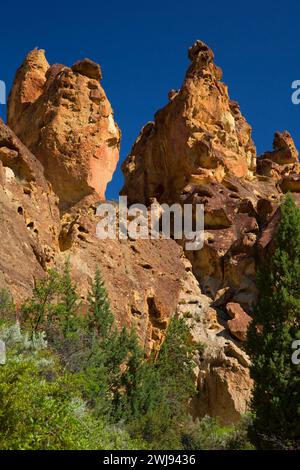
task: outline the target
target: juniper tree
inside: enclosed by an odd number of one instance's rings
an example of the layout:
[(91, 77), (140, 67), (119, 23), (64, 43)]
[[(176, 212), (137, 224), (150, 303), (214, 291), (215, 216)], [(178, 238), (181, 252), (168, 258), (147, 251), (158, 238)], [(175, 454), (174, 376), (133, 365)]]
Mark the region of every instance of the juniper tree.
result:
[(254, 414), (254, 421), (249, 433), (252, 442), (259, 448), (281, 448), (300, 447), (300, 367), (291, 362), (293, 340), (300, 338), (300, 212), (295, 205), (291, 196), (287, 196), (281, 207), (281, 221), (275, 237), (275, 243), (276, 249), (273, 255), (261, 269), (258, 276), (259, 298), (248, 333), (247, 350), (252, 361), (250, 372), (254, 382), (253, 398), (251, 404)]
[(158, 390), (157, 383), (157, 374), (155, 374), (153, 362), (150, 360), (145, 360), (144, 353), (134, 328), (127, 332), (126, 328), (123, 328), (119, 336), (119, 342), (125, 349), (125, 355), (123, 358), (121, 373), (119, 379), (119, 385), (116, 389), (114, 400), (115, 418), (128, 422), (137, 419), (149, 411), (157, 401), (157, 394)]
[(156, 360), (148, 372), (148, 380), (144, 381), (145, 392), (150, 389), (147, 387), (152, 384), (149, 403), (150, 405), (131, 425), (134, 434), (139, 436), (146, 440), (154, 449), (176, 449), (181, 448), (181, 433), (187, 418), (187, 411), (188, 401), (196, 391), (196, 386), (193, 377), (193, 370), (195, 366), (194, 357), (199, 346), (191, 344), (190, 339), (190, 330), (184, 318), (174, 318), (170, 321), (166, 336)]
[(174, 317), (171, 321), (167, 331), (167, 335), (159, 353), (156, 365), (160, 376), (163, 382), (163, 386), (170, 409), (170, 413), (175, 416), (184, 413), (188, 399), (192, 396), (195, 391), (195, 385), (193, 377), (193, 370), (195, 366), (194, 356), (198, 347), (190, 342), (190, 330), (184, 318), (178, 318)]
[(21, 309), (22, 313), (22, 317), (27, 325), (28, 325), (32, 333), (43, 327), (47, 321), (49, 321), (54, 315), (56, 304), (55, 300), (57, 297), (59, 290), (59, 285), (60, 279), (59, 274), (55, 269), (51, 269), (44, 278), (36, 280), (31, 297), (24, 303)]
[(91, 288), (88, 297), (89, 308), (88, 312), (90, 327), (95, 329), (101, 341), (107, 341), (111, 334), (113, 329), (114, 323), (114, 318), (111, 312), (108, 298), (106, 289), (103, 281), (101, 276), (99, 268), (97, 268), (95, 274)]
[(59, 318), (60, 324), (62, 332), (65, 337), (71, 334), (76, 332), (78, 325), (78, 312), (80, 304), (79, 297), (76, 284), (72, 282), (70, 268), (70, 262), (68, 258), (64, 265), (63, 271), (60, 277), (60, 281), (58, 286), (59, 302), (56, 308), (56, 313)]

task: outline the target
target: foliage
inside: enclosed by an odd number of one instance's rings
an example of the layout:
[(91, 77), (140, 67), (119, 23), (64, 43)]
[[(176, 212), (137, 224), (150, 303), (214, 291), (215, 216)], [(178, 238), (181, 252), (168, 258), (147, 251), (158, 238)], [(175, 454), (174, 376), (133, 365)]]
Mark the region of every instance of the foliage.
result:
[(95, 419), (78, 394), (76, 378), (62, 370), (57, 357), (47, 350), (47, 344), (39, 341), (37, 347), (34, 341), (28, 339), (28, 335), (21, 332), (19, 325), (12, 324), (1, 327), (0, 334), (1, 340), (5, 338), (8, 349), (7, 364), (0, 366), (0, 379), (1, 383), (0, 394), (0, 449), (26, 449), (102, 449), (135, 448), (139, 447), (141, 443), (135, 443), (124, 430), (113, 428), (105, 424), (103, 420)]
[(152, 386), (152, 395), (154, 399), (145, 414), (138, 417), (131, 425), (134, 434), (139, 436), (147, 442), (151, 448), (158, 449), (178, 449), (182, 448), (181, 439), (181, 434), (186, 422), (187, 416), (187, 407), (189, 399), (195, 392), (196, 388), (193, 375), (193, 370), (195, 366), (194, 360), (194, 356), (197, 349), (195, 345), (190, 344), (190, 336), (189, 329), (184, 319), (174, 317), (171, 321), (163, 344), (157, 359), (153, 366), (152, 375), (149, 382)]
[(216, 419), (207, 416), (201, 420), (194, 423), (189, 423), (182, 434), (181, 438), (184, 449), (189, 450), (249, 450), (254, 448), (249, 441), (247, 435), (250, 419), (246, 416), (242, 419), (240, 423), (234, 426), (221, 426)]
[[(7, 350), (7, 364), (0, 366), (0, 380), (3, 385), (0, 392), (0, 425), (3, 430), (0, 439), (0, 449), (180, 449), (213, 448), (248, 448), (249, 444), (245, 437), (245, 426), (227, 429), (220, 427), (215, 421), (207, 419), (192, 424), (186, 411), (191, 397), (196, 391), (194, 372), (196, 354), (200, 353), (200, 346), (191, 343), (189, 328), (185, 319), (174, 317), (170, 322), (165, 339), (157, 357), (145, 358), (134, 328), (117, 328), (100, 271), (96, 271), (88, 296), (87, 312), (83, 314), (77, 288), (71, 277), (69, 260), (61, 271), (51, 270), (45, 278), (36, 282), (31, 298), (26, 301), (19, 314), (21, 324), (4, 320), (0, 325), (0, 339), (5, 342)], [(3, 297), (3, 311), (13, 311), (9, 295)]]
[(8, 290), (4, 288), (0, 289), (0, 322), (4, 317), (5, 319), (10, 318), (14, 318), (15, 316), (15, 307), (12, 296)]
[(261, 270), (258, 279), (259, 299), (248, 334), (247, 349), (253, 364), (251, 368), (251, 375), (255, 383), (252, 402), (252, 409), (255, 414), (253, 424), (250, 430), (250, 436), (253, 443), (259, 448), (291, 448), (300, 447), (300, 382), (299, 365), (292, 364), (291, 357), (292, 351), (291, 347), (294, 340), (300, 337), (300, 213), (291, 197), (287, 197), (281, 208), (281, 222), (275, 237), (276, 251)]

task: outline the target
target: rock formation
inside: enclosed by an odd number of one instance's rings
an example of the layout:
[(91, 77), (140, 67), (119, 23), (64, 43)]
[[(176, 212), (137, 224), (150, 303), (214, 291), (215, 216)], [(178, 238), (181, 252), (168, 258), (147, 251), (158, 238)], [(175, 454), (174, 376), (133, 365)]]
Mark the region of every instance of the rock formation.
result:
[(205, 241), (203, 249), (184, 253), (183, 248), (173, 240), (100, 240), (96, 237), (97, 205), (104, 195), (119, 158), (120, 131), (114, 121), (112, 109), (100, 84), (101, 72), (100, 66), (88, 59), (77, 62), (70, 68), (59, 64), (49, 65), (42, 50), (35, 50), (29, 53), (16, 75), (8, 106), (8, 126), (0, 122), (0, 201), (1, 227), (0, 286), (10, 289), (18, 305), (30, 294), (35, 278), (43, 276), (49, 267), (61, 267), (68, 256), (72, 272), (84, 302), (96, 267), (100, 267), (107, 288), (112, 310), (119, 325), (135, 325), (147, 355), (159, 350), (171, 317), (175, 314), (183, 315), (190, 325), (191, 340), (204, 346), (194, 371), (199, 393), (190, 402), (190, 412), (194, 417), (208, 414), (219, 417), (223, 423), (235, 422), (246, 411), (251, 394), (251, 381), (248, 370), (249, 361), (243, 350), (243, 343), (256, 299), (255, 279), (257, 266), (272, 247), (272, 241), (279, 219), (278, 207), (283, 194), (289, 189), (299, 201), (300, 181), (298, 154), (291, 137), (287, 132), (275, 134), (273, 150), (258, 158), (251, 136), (251, 128), (242, 115), (238, 105), (230, 99), (219, 68), (214, 64), (212, 51), (200, 40), (189, 49), (190, 66), (180, 90), (169, 92), (169, 103), (156, 114), (154, 122), (146, 124), (123, 165), (125, 183), (122, 193), (128, 196), (129, 203), (136, 202), (150, 204), (155, 200), (159, 211), (162, 203), (203, 204), (205, 208)]
[(272, 248), (272, 239), (279, 221), (279, 204), (285, 192), (292, 191), (298, 203), (300, 188), (300, 168), (297, 151), (292, 138), (288, 132), (276, 132), (273, 145), (274, 149), (257, 158), (251, 135), (251, 128), (242, 116), (238, 104), (230, 100), (226, 87), (221, 80), (222, 72), (213, 62), (213, 53), (203, 42), (197, 41), (189, 50), (190, 65), (180, 90), (169, 92), (169, 103), (155, 114), (155, 121), (145, 125), (122, 166), (126, 182), (121, 193), (127, 195), (130, 203), (142, 202), (148, 205), (155, 200), (159, 203), (203, 204), (205, 211), (205, 246), (200, 250), (185, 253), (191, 263), (193, 272), (206, 299), (210, 299), (209, 306), (204, 311), (188, 303), (185, 313), (192, 312), (192, 324), (197, 316), (202, 319), (197, 328), (192, 327), (193, 335), (206, 345), (205, 359), (199, 364), (198, 384), (201, 397), (193, 402), (194, 414), (208, 412), (219, 417), (225, 422), (237, 419), (239, 414), (246, 410), (251, 390), (251, 383), (247, 368), (248, 360), (241, 348), (257, 297), (256, 286), (256, 273), (259, 264)]
[(27, 297), (34, 285), (34, 279), (43, 275), (47, 266), (51, 263), (58, 248), (59, 222), (58, 200), (44, 176), (42, 165), (20, 141), (8, 127), (0, 120), (0, 202), (1, 224), (0, 288), (9, 288), (17, 303)]
[(230, 100), (226, 87), (221, 80), (222, 72), (213, 62), (213, 52), (202, 41), (197, 41), (189, 50), (190, 64), (180, 91), (169, 93), (170, 102), (155, 115), (155, 121), (146, 124), (123, 165), (125, 183), (122, 193), (127, 195), (130, 202), (142, 202), (148, 204), (155, 198), (159, 203), (203, 204), (205, 208), (205, 244), (202, 250), (186, 253), (192, 264), (194, 273), (203, 291), (220, 307), (230, 301), (238, 303), (250, 314), (256, 299), (255, 283), (260, 240), (264, 233), (277, 208), (283, 193), (287, 191), (300, 191), (300, 169), (297, 152), (292, 138), (288, 132), (276, 132), (274, 140), (274, 151), (265, 153), (262, 157), (256, 158), (256, 151), (251, 136), (251, 128), (242, 115), (237, 103)]
[(111, 179), (119, 158), (120, 131), (114, 120), (112, 108), (100, 83), (101, 75), (100, 66), (91, 60), (85, 59), (74, 64), (71, 68), (58, 64), (50, 66), (45, 57), (44, 51), (36, 49), (29, 53), (16, 75), (8, 103), (8, 124), (25, 145), (30, 149), (43, 165), (46, 176), (59, 198), (61, 210), (64, 210), (89, 195), (97, 193), (98, 198), (103, 199), (107, 184)]
[(251, 137), (251, 128), (242, 116), (237, 103), (230, 101), (227, 88), (221, 80), (222, 72), (213, 62), (213, 53), (202, 41), (197, 41), (189, 50), (189, 57), (192, 62), (187, 72), (181, 89), (171, 96), (169, 104), (155, 114), (155, 122), (150, 122), (144, 127), (123, 167), (125, 178), (125, 185), (123, 192), (127, 194), (131, 202), (148, 202), (153, 196), (160, 201), (171, 201), (190, 191), (190, 185), (206, 185), (212, 182), (222, 182), (226, 176), (243, 177), (254, 175), (256, 161), (256, 150)]

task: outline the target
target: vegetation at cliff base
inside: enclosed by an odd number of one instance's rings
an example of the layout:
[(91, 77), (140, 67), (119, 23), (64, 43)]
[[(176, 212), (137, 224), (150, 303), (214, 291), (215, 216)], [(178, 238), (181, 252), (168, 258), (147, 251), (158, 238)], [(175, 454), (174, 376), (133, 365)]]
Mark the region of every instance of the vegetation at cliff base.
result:
[(105, 287), (98, 269), (95, 274), (88, 297), (87, 311), (82, 315), (81, 301), (71, 277), (68, 260), (61, 273), (51, 269), (46, 277), (36, 282), (31, 296), (17, 313), (10, 295), (5, 291), (0, 291), (0, 339), (6, 345), (6, 360), (0, 367), (0, 449), (183, 449), (244, 448), (248, 446), (245, 434), (232, 427), (221, 427), (216, 420), (192, 421), (187, 412), (188, 400), (197, 392), (193, 372), (195, 365), (194, 358), (200, 345), (190, 344), (189, 329), (185, 319), (174, 317), (170, 322), (165, 339), (158, 355), (146, 359), (133, 328), (118, 328), (111, 312)]
[(255, 414), (253, 424), (250, 428), (249, 436), (258, 449), (291, 449), (300, 448), (300, 367), (292, 362), (292, 342), (300, 338), (300, 213), (291, 196), (287, 196), (285, 201), (281, 207), (281, 222), (277, 231), (275, 239), (276, 248), (274, 253), (260, 271), (258, 278), (259, 300), (254, 313), (254, 317), (249, 329), (247, 349), (252, 360), (251, 375), (254, 380), (254, 387), (252, 403), (252, 409)]

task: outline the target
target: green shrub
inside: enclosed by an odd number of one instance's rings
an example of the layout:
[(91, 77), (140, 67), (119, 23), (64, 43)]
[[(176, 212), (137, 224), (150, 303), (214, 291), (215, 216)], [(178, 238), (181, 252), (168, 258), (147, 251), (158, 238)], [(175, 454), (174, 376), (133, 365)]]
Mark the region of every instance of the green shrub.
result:
[(0, 450), (75, 449), (134, 449), (142, 447), (143, 443), (132, 440), (125, 429), (110, 426), (106, 423), (104, 418), (96, 419), (82, 399), (77, 376), (64, 371), (59, 364), (59, 360), (47, 347), (43, 332), (38, 332), (35, 337), (22, 332), (18, 324), (7, 324), (0, 328), (0, 338), (6, 341), (7, 351), (7, 363), (0, 366), (0, 430)]
[(250, 421), (249, 417), (244, 417), (239, 424), (232, 426), (221, 426), (216, 418), (211, 418), (207, 416), (200, 421), (190, 422), (182, 434), (181, 438), (184, 449), (189, 450), (249, 450), (254, 448), (249, 441), (247, 434)]
[(9, 317), (10, 319), (15, 318), (15, 307), (12, 296), (8, 290), (4, 288), (0, 289), (0, 324), (4, 318), (7, 320)]
[(194, 372), (196, 354), (201, 354), (202, 346), (191, 344), (190, 331), (185, 319), (174, 317), (170, 323), (158, 357), (146, 360), (134, 329), (117, 328), (110, 307), (108, 297), (99, 269), (95, 274), (88, 297), (88, 307), (86, 316), (80, 313), (81, 302), (75, 285), (71, 279), (69, 262), (67, 261), (61, 273), (52, 269), (46, 277), (36, 283), (31, 298), (22, 306), (21, 325), (4, 323), (0, 329), (0, 337), (7, 345), (7, 364), (0, 367), (0, 379), (3, 385), (0, 395), (0, 426), (4, 427), (0, 441), (0, 449), (161, 449), (249, 448), (245, 434), (245, 424), (232, 428), (222, 428), (213, 420), (206, 419), (198, 423), (191, 423), (187, 411), (189, 401), (196, 391)]

